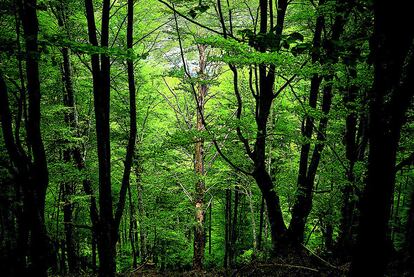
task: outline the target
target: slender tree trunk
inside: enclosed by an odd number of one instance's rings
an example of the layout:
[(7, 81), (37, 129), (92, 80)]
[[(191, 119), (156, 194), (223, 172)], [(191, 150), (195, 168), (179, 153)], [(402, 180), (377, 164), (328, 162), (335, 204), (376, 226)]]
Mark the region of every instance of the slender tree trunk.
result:
[(148, 253), (147, 252), (147, 233), (145, 223), (146, 214), (145, 213), (143, 198), (143, 187), (141, 181), (141, 177), (143, 168), (140, 165), (140, 157), (137, 149), (136, 152), (134, 162), (135, 162), (134, 169), (136, 178), (137, 192), (138, 219), (139, 227), (140, 253), (141, 251), (141, 262), (144, 262), (147, 258)]
[(262, 250), (262, 235), (263, 231), (264, 215), (265, 203), (263, 195), (261, 198), (260, 214), (259, 223), (259, 228), (258, 245), (258, 250)]
[(251, 189), (249, 188), (247, 192), (249, 202), (249, 206), (251, 217), (252, 235), (252, 241), (254, 253), (256, 253), (257, 249), (258, 249), (256, 228), (256, 224), (254, 207), (254, 203)]
[[(321, 157), (325, 144), (327, 134), (328, 116), (331, 109), (334, 73), (331, 69), (328, 74), (322, 77), (325, 81), (322, 98), (321, 109), (323, 115), (319, 122), (317, 130), (317, 144), (315, 144), (309, 164), (308, 165), (309, 144), (305, 144), (302, 148), (299, 174), (298, 177), (298, 191), (292, 213), (292, 219), (289, 226), (289, 239), (291, 243), (298, 245), (302, 243), (304, 238), (304, 232), (307, 218), (312, 208), (314, 182)], [(333, 65), (338, 62), (339, 52), (333, 43), (339, 40), (344, 30), (344, 28), (348, 15), (353, 7), (351, 0), (344, 4), (342, 1), (336, 1), (336, 12), (334, 24), (332, 26), (332, 34), (329, 40), (325, 38), (324, 49), (326, 55), (320, 63)], [(322, 80), (319, 76), (314, 76), (311, 85), (311, 93), (309, 103), (312, 108), (316, 107), (317, 96), (320, 84)], [(325, 25), (323, 17), (318, 17), (313, 44), (318, 48), (321, 44), (321, 33)], [(307, 139), (311, 138), (313, 130), (313, 119), (309, 116), (306, 120), (304, 134)], [(315, 61), (320, 60), (321, 57), (316, 54), (311, 58)]]
[[(274, 98), (275, 66), (270, 64), (268, 71), (266, 64), (259, 64), (259, 89), (256, 101), (256, 117), (257, 133), (252, 156), (254, 164), (254, 170), (252, 175), (261, 191), (267, 206), (268, 219), (270, 224), (272, 243), (274, 252), (281, 250), (280, 246), (284, 244), (286, 229), (281, 208), (279, 197), (276, 192), (271, 177), (266, 169), (265, 156), (266, 149), (267, 123), (272, 103)], [(287, 7), (287, 1), (283, 0), (279, 0), (277, 5), (278, 9), (275, 33), (277, 39), (275, 43), (276, 48), (279, 49), (280, 45), (280, 39), (284, 24), (284, 20)], [(260, 34), (266, 34), (268, 25), (268, 0), (260, 0)], [(256, 49), (261, 52), (267, 52), (267, 45), (263, 44), (259, 44)]]
[(231, 215), (231, 190), (226, 188), (225, 193), (225, 239), (224, 264), (224, 268), (228, 268), (230, 264), (229, 259), (230, 253), (229, 255), (230, 249), (230, 241)]
[(20, 17), (22, 20), (26, 49), (26, 70), (29, 107), (29, 114), (27, 126), (27, 139), (32, 152), (33, 160), (29, 167), (28, 178), (29, 183), (23, 184), (23, 191), (25, 206), (29, 209), (27, 212), (29, 222), (31, 238), (37, 238), (30, 240), (30, 253), (32, 265), (30, 270), (33, 275), (40, 276), (47, 276), (49, 241), (44, 221), (44, 214), (46, 191), (48, 184), (48, 171), (46, 157), (40, 129), (40, 97), (41, 99), (40, 87), (38, 57), (39, 53), (38, 48), (38, 37), (37, 0), (24, 0), (20, 2)]
[(239, 194), (238, 187), (236, 186), (234, 190), (234, 204), (233, 217), (231, 225), (230, 238), (230, 248), (229, 255), (230, 267), (234, 267), (235, 263), (235, 255), (237, 236), (238, 223), (238, 219), (239, 199), (240, 199)]
[[(296, 199), (292, 211), (292, 217), (289, 228), (291, 240), (299, 243), (303, 242), (305, 223), (308, 211), (310, 211), (313, 184), (310, 183), (308, 179), (308, 165), (309, 155), (311, 147), (310, 140), (311, 139), (314, 127), (314, 118), (308, 114), (304, 120), (304, 125), (302, 128), (302, 135), (306, 142), (302, 145), (300, 154), (299, 169), (297, 181), (298, 186)], [(308, 104), (311, 109), (316, 109), (318, 96), (322, 77), (317, 74), (314, 74), (311, 79), (309, 102)], [(322, 31), (325, 25), (325, 19), (324, 15), (320, 15), (317, 19), (313, 40), (313, 46), (316, 50), (321, 48)], [(320, 61), (320, 51), (314, 51), (312, 55), (312, 64)], [(323, 5), (325, 1), (319, 1), (319, 8)]]
[(137, 254), (136, 250), (135, 237), (134, 235), (136, 231), (135, 226), (135, 212), (134, 214), (135, 208), (132, 200), (131, 189), (129, 185), (128, 187), (128, 195), (129, 203), (130, 211), (129, 209), (130, 214), (129, 229), (129, 237), (131, 245), (132, 255), (133, 253), (133, 268), (136, 268), (137, 266)]
[[(114, 226), (112, 196), (111, 183), (110, 142), (109, 114), (110, 108), (110, 61), (109, 57), (103, 54), (99, 58), (99, 54), (91, 54), (92, 69), (95, 113), (97, 140), (98, 163), (99, 173), (99, 225), (96, 231), (98, 252), (99, 256), (99, 276), (113, 276), (116, 269), (115, 257), (116, 253), (115, 245), (116, 243)], [(93, 46), (98, 47), (93, 2), (90, 0), (85, 0), (86, 14), (88, 25), (88, 29), (89, 41)], [(109, 20), (110, 0), (103, 0), (102, 16), (101, 47), (108, 47), (109, 27)]]
[[(195, 216), (194, 241), (193, 270), (202, 270), (203, 264), (205, 245), (205, 205), (204, 201), (205, 187), (204, 178), (205, 174), (204, 165), (204, 142), (202, 138), (198, 138), (195, 147), (195, 160), (194, 164), (197, 181), (195, 191)], [(201, 83), (198, 88), (198, 93), (196, 101), (198, 102), (197, 107), (197, 131), (201, 132), (205, 130), (205, 127), (203, 123), (205, 99), (208, 89), (207, 84)], [(206, 45), (199, 44), (197, 45), (199, 54), (199, 69), (198, 76), (205, 81), (206, 78), (206, 64), (207, 60)]]
[(209, 210), (209, 224), (208, 235), (209, 239), (208, 248), (208, 253), (211, 254), (212, 248), (212, 236), (211, 238), (212, 230), (212, 211), (213, 199), (211, 199)]
[[(72, 130), (77, 132), (78, 126), (75, 103), (75, 99), (72, 78), (72, 74), (70, 58), (70, 53), (68, 48), (62, 48), (63, 64), (63, 70), (62, 75), (64, 83), (64, 104), (68, 109), (65, 115), (65, 121)], [(76, 252), (76, 245), (75, 243), (72, 224), (66, 224), (64, 225), (66, 241), (66, 246), (69, 270), (72, 274), (78, 271), (78, 258)], [(75, 184), (65, 182), (63, 185), (63, 191), (64, 205), (63, 209), (64, 215), (64, 222), (72, 222), (73, 218), (72, 214), (73, 210), (73, 205), (70, 201), (70, 196), (74, 194)], [(66, 149), (63, 155), (66, 163), (71, 163), (76, 151), (80, 151), (79, 147), (75, 147), (75, 149)], [(63, 27), (63, 21), (59, 20), (61, 23), (61, 27)]]

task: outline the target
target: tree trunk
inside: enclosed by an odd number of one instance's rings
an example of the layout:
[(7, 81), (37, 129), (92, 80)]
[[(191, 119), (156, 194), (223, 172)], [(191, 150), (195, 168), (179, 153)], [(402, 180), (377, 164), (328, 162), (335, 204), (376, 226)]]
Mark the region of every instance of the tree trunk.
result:
[(258, 250), (262, 250), (262, 237), (263, 229), (264, 217), (264, 213), (265, 203), (264, 198), (262, 195), (261, 200), (260, 214), (259, 223), (259, 227), (258, 244)]
[[(203, 264), (205, 245), (205, 209), (204, 197), (205, 191), (205, 187), (204, 178), (205, 174), (204, 165), (204, 141), (202, 138), (198, 138), (195, 147), (195, 160), (194, 164), (197, 181), (195, 188), (195, 216), (194, 241), (193, 270), (202, 270)], [(201, 83), (198, 88), (197, 103), (197, 131), (201, 132), (205, 130), (205, 127), (203, 123), (205, 99), (208, 91), (208, 87), (206, 83)], [(198, 75), (202, 80), (206, 79), (206, 64), (207, 60), (206, 45), (199, 44), (197, 45), (199, 54), (199, 70)]]
[(28, 110), (29, 114), (27, 126), (27, 140), (32, 151), (33, 160), (28, 167), (28, 176), (22, 178), (27, 178), (26, 183), (22, 185), (25, 205), (29, 221), (30, 234), (32, 239), (30, 241), (30, 253), (32, 265), (30, 271), (33, 275), (40, 276), (47, 276), (49, 240), (44, 222), (44, 212), (46, 191), (48, 184), (48, 170), (44, 147), (41, 135), (40, 124), (40, 87), (38, 57), (39, 53), (38, 48), (38, 24), (36, 8), (37, 8), (37, 0), (25, 0), (20, 3), (20, 17), (22, 20), (26, 49), (26, 68), (28, 96), (29, 105)]
[(407, 264), (411, 267), (411, 271), (414, 271), (414, 219), (414, 188), (411, 194), (410, 205), (409, 207), (407, 220), (405, 228), (405, 248), (407, 255)]
[(375, 20), (372, 52), (374, 59), (374, 82), (373, 89), (370, 95), (369, 126), (369, 147), (368, 168), (365, 191), (361, 203), (361, 210), (358, 241), (350, 272), (350, 276), (361, 276), (366, 273), (366, 269), (370, 268), (370, 276), (383, 276), (390, 253), (390, 242), (387, 236), (390, 216), (391, 202), (395, 181), (395, 173), (396, 154), (405, 114), (414, 95), (414, 86), (413, 82), (414, 66), (413, 44), (414, 33), (411, 29), (401, 36), (396, 34), (396, 29), (409, 23), (411, 17), (408, 4), (390, 5), (381, 1), (374, 1), (374, 16)]
[[(111, 182), (110, 143), (109, 113), (110, 111), (110, 61), (109, 57), (103, 54), (99, 58), (99, 54), (91, 54), (93, 86), (97, 141), (98, 162), (99, 174), (99, 224), (96, 231), (98, 252), (99, 256), (99, 276), (113, 276), (116, 269), (115, 257), (116, 253), (115, 244), (117, 235), (115, 235), (113, 213)], [(88, 29), (89, 41), (93, 46), (98, 47), (93, 2), (90, 0), (85, 0), (86, 14), (88, 25)], [(109, 27), (109, 20), (110, 0), (104, 0), (102, 11), (101, 47), (108, 47)]]
[(138, 213), (139, 235), (140, 248), (141, 258), (141, 262), (144, 262), (147, 258), (148, 253), (147, 252), (147, 232), (145, 224), (145, 220), (146, 216), (145, 211), (143, 199), (143, 187), (141, 182), (142, 170), (140, 154), (138, 149), (135, 150), (134, 166), (134, 170), (136, 178), (137, 198)]
[[(324, 84), (321, 108), (323, 114), (319, 122), (317, 133), (317, 144), (315, 144), (309, 164), (308, 163), (308, 158), (310, 147), (309, 143), (302, 146), (299, 174), (298, 175), (298, 191), (296, 197), (295, 203), (292, 209), (292, 218), (289, 227), (289, 242), (296, 246), (303, 244), (305, 227), (307, 218), (312, 208), (314, 182), (321, 157), (322, 152), (325, 146), (327, 125), (328, 125), (328, 116), (331, 108), (333, 84), (332, 84), (334, 73), (331, 69), (328, 74), (322, 77), (326, 83)], [(317, 54), (313, 54), (312, 61), (318, 61), (322, 64), (328, 64), (333, 65), (337, 63), (339, 56), (339, 52), (334, 45), (340, 38), (343, 32), (347, 17), (353, 7), (350, 0), (345, 6), (341, 1), (337, 1), (335, 10), (336, 12), (334, 24), (332, 26), (332, 34), (330, 38), (325, 40), (323, 49), (326, 55), (323, 59)], [(311, 81), (311, 88), (309, 102), (310, 107), (315, 108), (317, 101), (317, 97), (322, 78), (315, 75)], [(320, 16), (317, 20), (313, 44), (315, 48), (321, 46), (321, 34), (324, 27), (324, 17)], [(305, 127), (303, 133), (304, 137), (309, 140), (312, 136), (314, 125), (312, 117), (307, 117), (305, 121)]]
[(227, 188), (225, 191), (225, 239), (224, 244), (225, 242), (224, 248), (225, 246), (224, 257), (224, 268), (226, 268), (227, 269), (230, 264), (229, 260), (230, 254), (229, 256), (230, 248), (230, 243), (231, 235), (230, 237), (231, 219), (231, 190)]
[(239, 197), (239, 193), (237, 185), (234, 190), (234, 202), (233, 219), (231, 223), (230, 240), (230, 246), (229, 255), (230, 267), (233, 268), (235, 264), (235, 254), (237, 237), (238, 221)]

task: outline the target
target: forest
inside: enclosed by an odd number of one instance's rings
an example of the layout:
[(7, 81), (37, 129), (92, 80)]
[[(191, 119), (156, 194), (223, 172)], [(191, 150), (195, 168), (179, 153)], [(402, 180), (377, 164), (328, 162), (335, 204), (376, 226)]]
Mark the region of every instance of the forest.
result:
[(414, 30), (410, 1), (350, 0), (0, 0), (0, 276), (413, 276), (414, 270)]

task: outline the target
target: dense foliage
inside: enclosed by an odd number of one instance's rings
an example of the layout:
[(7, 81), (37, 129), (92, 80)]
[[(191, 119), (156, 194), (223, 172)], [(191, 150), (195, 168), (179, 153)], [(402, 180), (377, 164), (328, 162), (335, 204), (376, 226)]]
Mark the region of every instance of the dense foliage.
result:
[(414, 31), (401, 29), (412, 24), (407, 3), (385, 3), (381, 1), (299, 0), (194, 0), (189, 1), (175, 0), (1, 0), (0, 5), (0, 205), (0, 271), (7, 276), (27, 276), (98, 274), (113, 277), (115, 273), (136, 274), (143, 272), (191, 272), (198, 276), (208, 269), (213, 276), (234, 273), (268, 276), (264, 268), (270, 265), (275, 276), (304, 276), (308, 274), (336, 276), (382, 276), (386, 274), (412, 274), (414, 261), (414, 126), (412, 101), (414, 97)]

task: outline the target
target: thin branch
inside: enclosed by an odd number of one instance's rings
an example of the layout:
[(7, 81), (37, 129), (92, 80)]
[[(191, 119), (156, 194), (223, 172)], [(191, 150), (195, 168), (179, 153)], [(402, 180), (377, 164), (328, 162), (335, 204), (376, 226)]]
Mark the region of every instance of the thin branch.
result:
[[(159, 2), (163, 4), (176, 14), (190, 22), (198, 26), (214, 33), (223, 36), (225, 36), (225, 34), (206, 26), (192, 19), (175, 9), (173, 6), (166, 2), (162, 0), (158, 0)], [(229, 36), (240, 42), (241, 40), (231, 35)]]
[[(211, 132), (207, 127), (207, 123), (202, 112), (200, 111), (202, 110), (197, 99), (197, 94), (196, 90), (192, 81), (191, 82), (192, 78), (188, 71), (185, 61), (184, 53), (182, 44), (181, 37), (178, 26), (177, 13), (174, 13), (175, 24), (179, 43), (180, 53), (183, 64), (184, 71), (187, 76), (189, 79), (193, 94), (201, 119), (206, 131), (208, 132), (208, 134), (212, 136)], [(252, 175), (252, 173), (245, 170), (244, 170), (236, 165), (226, 156), (224, 154), (218, 144), (216, 140), (213, 137), (213, 143), (217, 151), (224, 160), (232, 167), (236, 170), (241, 172), (247, 175)]]
[(396, 165), (395, 170), (397, 172), (401, 170), (406, 166), (414, 165), (414, 151), (412, 154), (404, 159), (399, 163)]

